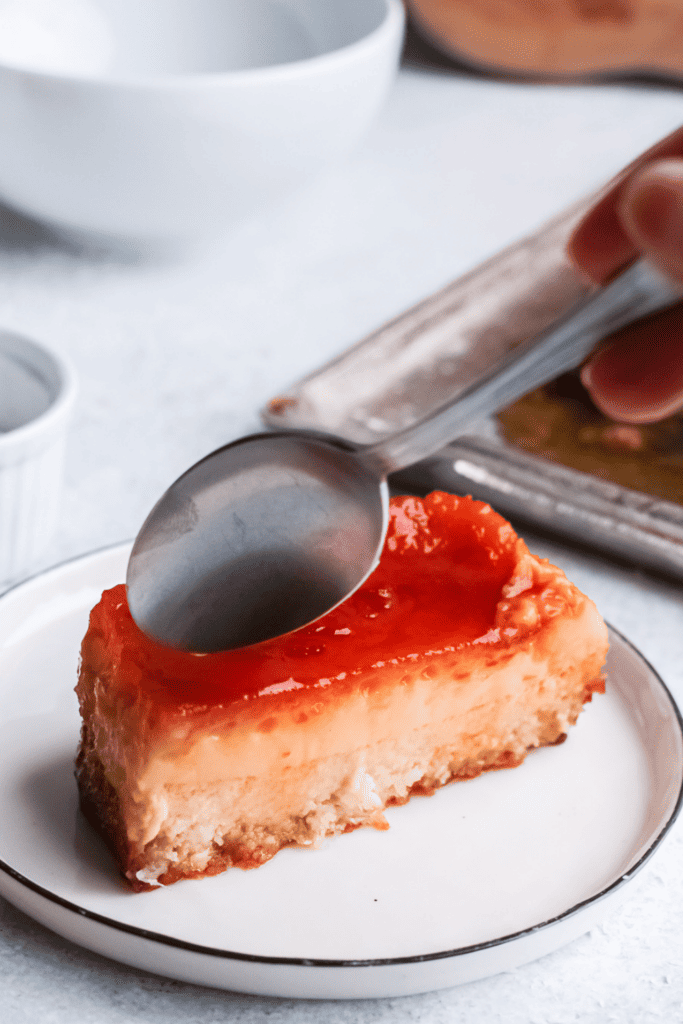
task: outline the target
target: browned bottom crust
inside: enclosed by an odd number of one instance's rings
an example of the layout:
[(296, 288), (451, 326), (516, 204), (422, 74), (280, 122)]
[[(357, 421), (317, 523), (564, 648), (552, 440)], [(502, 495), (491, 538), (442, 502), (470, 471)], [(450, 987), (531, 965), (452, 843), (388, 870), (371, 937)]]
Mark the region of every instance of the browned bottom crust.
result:
[[(128, 840), (117, 793), (106, 777), (103, 766), (94, 748), (88, 728), (84, 723), (81, 732), (81, 741), (76, 762), (76, 777), (78, 782), (81, 810), (86, 818), (102, 837), (113, 854), (128, 885), (136, 892), (149, 891), (157, 887), (137, 878), (137, 871), (145, 868), (145, 863), (135, 856)], [(251, 869), (265, 863), (281, 849), (292, 844), (291, 840), (278, 841), (278, 836), (272, 836), (272, 841), (258, 849), (235, 842), (215, 847), (204, 870), (197, 870), (188, 864), (176, 863), (157, 879), (161, 885), (167, 885), (184, 878), (196, 878), (220, 874), (229, 867)], [(427, 775), (412, 785), (404, 799), (390, 798), (388, 805), (405, 804), (413, 795), (430, 796), (440, 787), (453, 781), (472, 779), (487, 771), (518, 767), (524, 759), (511, 751), (504, 749), (484, 753), (475, 760), (469, 759), (451, 765), (451, 773), (443, 782)], [(566, 733), (549, 722), (536, 747), (559, 745), (566, 739)], [(593, 692), (605, 692), (604, 680), (598, 678), (585, 685), (583, 702), (590, 702)], [(340, 821), (330, 834), (352, 831), (366, 823)], [(381, 829), (389, 827), (381, 817), (367, 823)]]

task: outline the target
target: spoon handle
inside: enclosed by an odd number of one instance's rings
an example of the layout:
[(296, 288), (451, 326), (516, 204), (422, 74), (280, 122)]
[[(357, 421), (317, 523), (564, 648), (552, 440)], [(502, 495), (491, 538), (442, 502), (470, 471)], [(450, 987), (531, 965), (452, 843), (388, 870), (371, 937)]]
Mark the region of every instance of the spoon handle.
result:
[(495, 412), (562, 373), (579, 366), (603, 338), (636, 320), (673, 304), (681, 298), (682, 290), (644, 261), (636, 261), (608, 284), (592, 292), (547, 330), (507, 351), (462, 392), (416, 423), (362, 449), (365, 458), (386, 474), (405, 468), (435, 453), (448, 441), (458, 437), (478, 419)]

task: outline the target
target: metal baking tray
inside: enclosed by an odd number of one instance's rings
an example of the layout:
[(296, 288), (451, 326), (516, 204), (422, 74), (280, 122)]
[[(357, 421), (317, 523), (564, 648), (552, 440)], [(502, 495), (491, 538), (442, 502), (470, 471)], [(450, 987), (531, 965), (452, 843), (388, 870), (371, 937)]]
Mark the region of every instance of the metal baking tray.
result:
[[(590, 291), (566, 258), (567, 237), (588, 204), (587, 200), (385, 325), (269, 402), (261, 414), (268, 427), (321, 431), (359, 445), (370, 444), (421, 419), (467, 386), (494, 352), (515, 347), (548, 327)], [(477, 423), (437, 455), (395, 475), (390, 482), (397, 488), (423, 491), (438, 489), (467, 494), (491, 503), (499, 512), (644, 567), (683, 579), (683, 505), (653, 497), (527, 453), (506, 442), (498, 434), (494, 418)]]

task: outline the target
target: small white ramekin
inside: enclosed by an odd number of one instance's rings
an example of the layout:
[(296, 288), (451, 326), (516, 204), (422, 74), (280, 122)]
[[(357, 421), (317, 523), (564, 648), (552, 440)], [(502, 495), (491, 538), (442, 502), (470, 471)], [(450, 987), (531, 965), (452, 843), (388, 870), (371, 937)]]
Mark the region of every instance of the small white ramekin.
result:
[(63, 487), (63, 467), (67, 426), (76, 396), (76, 381), (74, 372), (66, 360), (44, 346), (15, 333), (0, 330), (0, 588), (15, 582), (31, 571), (46, 550), (56, 527)]

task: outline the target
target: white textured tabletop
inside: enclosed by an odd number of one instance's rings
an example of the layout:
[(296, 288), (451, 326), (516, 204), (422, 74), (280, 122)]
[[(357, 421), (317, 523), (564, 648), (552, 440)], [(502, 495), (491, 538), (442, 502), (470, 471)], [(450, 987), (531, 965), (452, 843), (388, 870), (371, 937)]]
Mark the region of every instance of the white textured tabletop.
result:
[[(236, 228), (217, 247), (173, 264), (129, 260), (100, 251), (64, 245), (43, 229), (0, 208), (0, 325), (43, 339), (73, 358), (82, 386), (70, 437), (66, 496), (60, 527), (44, 566), (133, 535), (158, 494), (188, 465), (215, 447), (258, 425), (256, 410), (284, 385), (595, 186), (657, 138), (683, 123), (683, 90), (646, 85), (544, 86), (503, 83), (407, 63), (379, 122), (351, 161), (277, 210)], [(546, 1024), (683, 1021), (683, 820), (678, 823), (621, 909), (567, 948), (511, 973), (439, 993), (382, 1001), (331, 1003), (252, 998), (170, 981), (118, 965), (70, 945), (0, 900), (0, 1019), (6, 1024), (128, 1024), (271, 1021), (280, 1024), (339, 1024), (419, 1021), (428, 1024)], [(557, 562), (596, 601), (604, 615), (638, 645), (683, 702), (683, 589), (559, 543), (530, 538), (536, 550)]]

